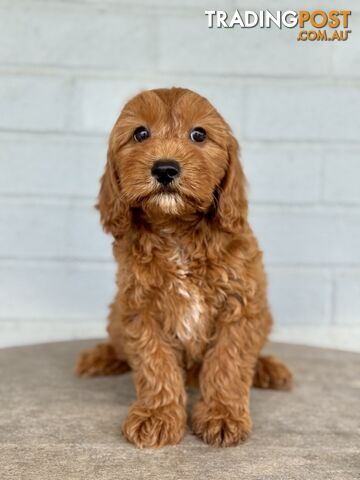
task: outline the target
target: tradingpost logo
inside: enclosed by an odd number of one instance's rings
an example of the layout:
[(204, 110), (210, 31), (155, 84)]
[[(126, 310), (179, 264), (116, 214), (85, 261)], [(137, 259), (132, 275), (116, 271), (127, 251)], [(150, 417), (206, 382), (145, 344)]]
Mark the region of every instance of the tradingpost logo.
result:
[(290, 10), (284, 11), (277, 11), (273, 13), (268, 10), (252, 11), (247, 10), (241, 13), (237, 10), (231, 13), (221, 10), (206, 10), (205, 15), (208, 21), (208, 28), (276, 28), (280, 29), (285, 28), (298, 28), (297, 37), (298, 41), (347, 41), (352, 30), (349, 30), (349, 18), (351, 14), (351, 10), (329, 10), (331, 11), (318, 10), (310, 11), (306, 10), (294, 11)]

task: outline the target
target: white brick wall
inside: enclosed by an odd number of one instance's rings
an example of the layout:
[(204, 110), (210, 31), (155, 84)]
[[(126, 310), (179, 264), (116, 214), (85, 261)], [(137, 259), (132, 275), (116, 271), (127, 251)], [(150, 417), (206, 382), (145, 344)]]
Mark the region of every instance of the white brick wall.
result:
[(280, 141), (285, 140), (301, 142), (305, 141), (344, 142), (355, 142), (359, 140), (360, 118), (357, 114), (360, 101), (360, 89), (356, 86), (337, 84), (328, 85), (328, 82), (315, 85), (281, 81), (274, 85), (263, 85), (249, 86), (247, 94), (247, 110), (248, 114), (245, 135), (252, 140)]
[[(237, 1), (126, 0), (0, 0), (0, 345), (103, 335), (107, 306), (114, 292), (114, 266), (111, 256), (111, 240), (102, 233), (93, 205), (105, 160), (107, 135), (124, 101), (141, 89), (173, 85), (189, 87), (208, 97), (231, 124), (241, 143), (243, 164), (250, 184), (251, 219), (264, 251), (269, 274), (270, 297), (276, 323), (273, 338), (282, 340), (360, 350), (360, 83), (360, 5), (356, 0), (350, 0), (345, 7), (354, 11), (350, 19), (353, 34), (347, 44), (301, 43), (295, 40), (296, 32), (289, 30), (207, 30), (203, 10), (212, 8), (234, 10)], [(243, 9), (294, 9), (290, 0), (253, 0), (241, 5)], [(335, 2), (306, 0), (301, 8), (337, 8)]]

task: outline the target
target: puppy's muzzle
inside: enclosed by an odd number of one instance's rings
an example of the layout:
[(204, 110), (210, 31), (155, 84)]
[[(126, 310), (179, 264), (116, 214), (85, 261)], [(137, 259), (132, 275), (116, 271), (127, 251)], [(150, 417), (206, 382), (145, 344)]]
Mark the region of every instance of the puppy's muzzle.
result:
[(177, 161), (168, 159), (160, 160), (154, 162), (151, 172), (152, 176), (161, 184), (165, 186), (169, 184), (176, 178), (180, 175), (180, 166)]

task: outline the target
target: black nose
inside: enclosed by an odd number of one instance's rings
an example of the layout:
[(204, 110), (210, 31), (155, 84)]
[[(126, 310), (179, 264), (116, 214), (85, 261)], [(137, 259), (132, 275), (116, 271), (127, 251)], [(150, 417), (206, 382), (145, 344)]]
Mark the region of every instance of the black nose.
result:
[(151, 172), (153, 177), (160, 183), (163, 185), (167, 185), (172, 182), (175, 178), (179, 176), (180, 172), (180, 166), (178, 162), (174, 160), (164, 159), (166, 160), (159, 160), (154, 162)]

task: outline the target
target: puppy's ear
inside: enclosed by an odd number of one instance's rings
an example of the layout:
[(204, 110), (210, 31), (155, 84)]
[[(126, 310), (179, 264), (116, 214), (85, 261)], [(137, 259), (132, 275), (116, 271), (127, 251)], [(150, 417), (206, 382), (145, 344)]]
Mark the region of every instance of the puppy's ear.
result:
[(246, 196), (246, 181), (239, 159), (239, 145), (231, 133), (229, 137), (227, 148), (228, 154), (228, 166), (217, 193), (217, 202), (216, 217), (222, 228), (227, 231), (231, 232), (242, 229), (247, 219), (248, 204)]
[(96, 207), (100, 213), (101, 222), (106, 233), (111, 233), (115, 239), (123, 236), (126, 231), (130, 228), (130, 213), (129, 208), (122, 197), (120, 179), (116, 169), (114, 160), (111, 151), (111, 147), (109, 147), (105, 169), (104, 173), (100, 181), (100, 190)]

